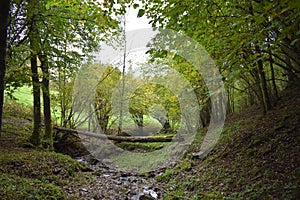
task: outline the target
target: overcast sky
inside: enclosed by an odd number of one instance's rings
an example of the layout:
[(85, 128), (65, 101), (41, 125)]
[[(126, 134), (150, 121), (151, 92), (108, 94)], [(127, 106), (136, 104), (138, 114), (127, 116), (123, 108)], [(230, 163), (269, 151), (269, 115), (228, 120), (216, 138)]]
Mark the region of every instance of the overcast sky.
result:
[[(147, 28), (151, 29), (151, 25), (149, 24), (149, 20), (145, 16), (141, 17), (142, 18), (137, 17), (138, 11), (138, 9), (136, 9), (130, 8), (130, 10), (129, 8), (125, 17), (126, 21), (126, 32), (129, 33), (138, 34), (141, 32), (137, 30), (139, 29), (143, 29)], [(122, 61), (123, 51), (120, 52), (115, 50), (111, 47), (106, 45), (107, 44), (103, 44), (102, 43), (100, 52), (96, 52), (96, 60), (100, 61), (103, 64), (112, 64), (116, 67), (120, 68), (119, 64), (116, 64), (115, 61), (120, 59), (120, 61)], [(132, 52), (128, 54), (126, 59), (127, 61), (131, 60), (131, 65), (135, 68), (138, 63), (144, 62), (146, 61), (148, 56), (145, 56), (145, 50), (141, 50), (141, 51), (138, 50), (134, 53)], [(135, 38), (135, 43), (138, 43), (139, 38), (141, 38), (141, 34), (136, 36), (131, 36), (130, 38), (134, 37)], [(130, 45), (132, 44), (128, 43), (127, 46), (128, 51), (129, 51), (136, 49)], [(149, 42), (147, 41), (140, 41), (143, 42)], [(144, 46), (146, 45), (142, 45), (140, 46)]]
[(144, 16), (140, 18), (137, 17), (138, 11), (138, 9), (129, 8), (128, 13), (126, 15), (126, 31), (130, 31), (136, 29), (147, 28), (151, 28), (151, 25), (149, 23), (149, 19), (148, 19)]

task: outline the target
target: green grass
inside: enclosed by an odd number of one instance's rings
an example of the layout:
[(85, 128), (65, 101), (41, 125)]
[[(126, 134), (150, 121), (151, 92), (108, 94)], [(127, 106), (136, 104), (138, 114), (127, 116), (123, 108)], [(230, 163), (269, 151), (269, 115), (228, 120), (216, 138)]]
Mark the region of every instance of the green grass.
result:
[(13, 96), (14, 97), (16, 98), (17, 102), (27, 105), (31, 105), (31, 106), (33, 105), (33, 101), (32, 88), (28, 86), (24, 86), (19, 88), (14, 91)]
[[(32, 87), (30, 86), (22, 86), (14, 91), (13, 96), (16, 99), (12, 102), (6, 94), (6, 101), (16, 105), (17, 104), (21, 104), (28, 108), (29, 109), (30, 107), (30, 112), (32, 113), (33, 100)], [(160, 123), (155, 119), (150, 116), (144, 115), (144, 125), (148, 127), (149, 130), (145, 132), (150, 132), (152, 136), (154, 134), (152, 130), (159, 130), (162, 128)], [(123, 119), (123, 128), (125, 132), (131, 131), (135, 129), (137, 127), (136, 126), (130, 115), (126, 115)], [(55, 102), (52, 102), (52, 120), (57, 123), (59, 123), (61, 119), (60, 116), (60, 108), (55, 106)], [(109, 121), (109, 126), (113, 129), (117, 130), (118, 122), (114, 117)], [(88, 126), (88, 122), (81, 124), (81, 128), (87, 128)], [(42, 100), (42, 96), (41, 99), (41, 104), (43, 104)], [(55, 91), (51, 91), (51, 93), (55, 93)], [(83, 115), (81, 118), (85, 118)], [(28, 113), (28, 111), (25, 112)]]
[[(33, 105), (33, 100), (32, 87), (27, 86), (23, 86), (15, 90), (13, 94), (14, 100), (10, 99), (10, 97), (6, 95), (6, 102), (12, 104), (13, 101), (13, 104), (18, 105), (16, 104), (25, 105), (22, 107), (26, 107), (31, 109)], [(60, 110), (52, 105), (52, 118), (55, 122), (59, 122), (60, 120)], [(41, 103), (42, 105), (43, 104), (43, 100), (41, 95)], [(55, 91), (50, 91), (53, 92)]]

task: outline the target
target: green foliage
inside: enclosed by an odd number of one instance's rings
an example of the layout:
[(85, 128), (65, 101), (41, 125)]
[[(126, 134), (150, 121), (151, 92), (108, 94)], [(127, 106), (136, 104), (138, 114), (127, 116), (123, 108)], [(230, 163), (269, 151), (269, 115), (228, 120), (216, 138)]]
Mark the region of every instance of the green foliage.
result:
[[(276, 3), (265, 0), (261, 1), (224, 1), (220, 0), (216, 1), (189, 1), (173, 0), (166, 2), (150, 1), (145, 3), (143, 8), (151, 20), (153, 26), (162, 26), (166, 28), (172, 29), (190, 37), (205, 47), (216, 63), (223, 75), (226, 86), (230, 89), (227, 94), (234, 97), (229, 98), (229, 110), (234, 110), (234, 105), (239, 104), (240, 109), (255, 103), (260, 103), (263, 109), (268, 110), (270, 106), (270, 98), (276, 98), (277, 86), (281, 87), (285, 85), (285, 81), (292, 82), (300, 78), (299, 73), (300, 66), (299, 53), (299, 26), (295, 25), (299, 23), (299, 6), (286, 0), (281, 1)], [(190, 82), (192, 83), (200, 101), (206, 103), (206, 93), (201, 83), (197, 79), (198, 75), (194, 76), (188, 69), (184, 61), (177, 56), (173, 56), (175, 69), (182, 73), (187, 72)], [(163, 52), (152, 52), (153, 60), (156, 58), (167, 57), (169, 53)], [(288, 78), (281, 75), (288, 74)], [(197, 81), (200, 87), (196, 86)]]
[[(31, 80), (31, 76), (35, 75), (46, 80), (50, 79), (54, 86), (51, 88), (57, 91), (52, 100), (57, 100), (56, 105), (56, 110), (60, 111), (61, 125), (66, 126), (72, 126), (71, 118), (73, 114), (71, 111), (71, 92), (72, 80), (84, 58), (88, 58), (88, 53), (98, 48), (100, 41), (109, 37), (117, 32), (118, 23), (110, 17), (109, 11), (105, 9), (101, 3), (93, 1), (86, 1), (84, 2), (75, 0), (69, 1), (44, 0), (42, 1), (22, 1), (16, 0), (11, 2), (11, 13), (8, 34), (8, 51), (6, 85), (6, 91), (10, 96), (16, 88), (26, 85), (32, 85)], [(37, 74), (32, 74), (29, 63), (30, 53), (34, 58), (38, 57), (38, 70)], [(52, 73), (47, 74), (44, 70), (46, 65)], [(35, 83), (38, 89), (46, 89), (39, 84)]]
[[(173, 94), (171, 90), (161, 85), (155, 84), (150, 83), (139, 88), (130, 96), (129, 110), (133, 118), (137, 120), (136, 118), (143, 117), (143, 115), (149, 115), (158, 121), (163, 127), (162, 132), (171, 133), (175, 131), (179, 122), (180, 118), (180, 112), (181, 114), (179, 103), (177, 98), (175, 94)], [(170, 123), (171, 127), (166, 131), (164, 126), (166, 123)]]
[(99, 82), (97, 85), (95, 99), (95, 106), (97, 118), (100, 124), (101, 129), (105, 132), (108, 130), (110, 124), (108, 123), (113, 121), (111, 102), (111, 98), (113, 93), (113, 91), (116, 85), (119, 81), (121, 76), (121, 72), (116, 68), (114, 68), (110, 66), (107, 66), (99, 78)]
[[(137, 16), (141, 17), (145, 15), (151, 17), (153, 26), (161, 25), (189, 36), (204, 46), (213, 58), (221, 72), (227, 88), (230, 112), (258, 103), (267, 111), (270, 100), (278, 97), (276, 88), (283, 89), (287, 83), (300, 80), (299, 2), (284, 0), (277, 2), (264, 0), (237, 1), (207, 0), (201, 1), (191, 0), (143, 1), (143, 5), (134, 3), (133, 7), (139, 10)], [(196, 170), (190, 171), (194, 163), (187, 158), (183, 160), (173, 169), (168, 169), (156, 178), (157, 181), (163, 181), (174, 187), (167, 192), (166, 199), (187, 198), (188, 192), (193, 192), (193, 199), (243, 198), (247, 197), (252, 199), (293, 198), (299, 194), (298, 181), (299, 174), (298, 159), (290, 155), (297, 155), (295, 137), (295, 128), (289, 124), (299, 124), (298, 114), (284, 116), (285, 110), (276, 115), (281, 121), (267, 122), (265, 118), (249, 116), (237, 121), (224, 129), (222, 139), (212, 156), (203, 160)], [(56, 91), (53, 98), (61, 114), (61, 125), (72, 127), (71, 94), (75, 74), (89, 53), (97, 48), (100, 41), (118, 32), (118, 23), (110, 17), (112, 12), (116, 15), (124, 13), (126, 7), (132, 3), (130, 0), (120, 2), (121, 9), (114, 5), (115, 1), (106, 1), (102, 3), (90, 0), (84, 1), (75, 0), (67, 1), (52, 0), (30, 1), (13, 0), (11, 8), (8, 41), (8, 74), (6, 78), (7, 94), (11, 96), (16, 88), (30, 84), (32, 73), (29, 66), (29, 56), (39, 57), (46, 56), (51, 72), (50, 78)], [(18, 199), (29, 198), (42, 199), (46, 198), (63, 199), (62, 191), (54, 184), (61, 185), (70, 180), (76, 179), (76, 173), (84, 167), (66, 156), (47, 152), (26, 151), (0, 155), (0, 195), (9, 199), (14, 198)], [(173, 128), (168, 132), (175, 132), (180, 120), (180, 107), (176, 95), (170, 90), (158, 84), (149, 84), (137, 89), (130, 97), (129, 111), (137, 125), (144, 125), (145, 116), (152, 114), (157, 120), (162, 116), (166, 118)], [(147, 78), (158, 78), (163, 74), (155, 73), (163, 68), (160, 64), (174, 69), (184, 76), (193, 87), (202, 108), (210, 109), (208, 92), (201, 75), (190, 63), (170, 52), (149, 52), (153, 53), (151, 61), (154, 66)], [(98, 120), (105, 131), (113, 118), (110, 102), (112, 90), (120, 78), (120, 72), (109, 66), (101, 77), (96, 91), (95, 104)], [(17, 105), (15, 101), (11, 100), (5, 106), (5, 116), (13, 117), (30, 118), (31, 108)], [(139, 148), (146, 151), (151, 151), (161, 148), (160, 142), (149, 145), (121, 143), (121, 147)], [(140, 164), (136, 158), (128, 159), (124, 155), (117, 164), (127, 166), (132, 163)], [(31, 126), (24, 122), (18, 132), (22, 135), (31, 130)], [(8, 132), (16, 132), (16, 124), (7, 123), (2, 127)], [(194, 148), (201, 144), (202, 134), (192, 146)], [(15, 96), (22, 101), (28, 97), (23, 94), (19, 96)], [(179, 177), (180, 173), (186, 175), (190, 173), (193, 177)], [(149, 165), (158, 157), (149, 157)], [(37, 75), (45, 79), (45, 74), (39, 71)], [(285, 162), (292, 162), (291, 166), (285, 167)], [(30, 40), (30, 35), (35, 41), (34, 45)], [(250, 114), (255, 116), (256, 110)]]
[(138, 12), (138, 15), (136, 16), (141, 17), (145, 14), (145, 10), (144, 9), (140, 9)]

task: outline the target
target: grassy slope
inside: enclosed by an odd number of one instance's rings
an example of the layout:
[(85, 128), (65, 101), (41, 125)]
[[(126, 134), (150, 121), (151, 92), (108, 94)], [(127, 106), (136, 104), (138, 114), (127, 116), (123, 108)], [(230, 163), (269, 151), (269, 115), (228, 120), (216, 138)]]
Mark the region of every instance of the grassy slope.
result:
[(28, 141), (28, 139), (32, 131), (31, 109), (25, 106), (21, 106), (13, 101), (6, 101), (5, 108), (3, 130), (0, 140), (0, 199), (56, 199), (65, 199), (68, 195), (65, 188), (66, 188), (83, 183), (83, 182), (89, 178), (82, 172), (88, 169), (84, 166), (70, 157), (68, 156), (48, 151), (38, 148), (33, 148)]
[(25, 105), (32, 106), (33, 104), (32, 88), (27, 86), (22, 86), (24, 87), (19, 88), (15, 91), (14, 91), (13, 95), (17, 100), (18, 102), (23, 104)]
[[(168, 192), (164, 199), (300, 199), (300, 160), (299, 156), (300, 148), (300, 88), (296, 87), (282, 93), (281, 98), (277, 103), (276, 107), (265, 116), (262, 116), (258, 108), (252, 107), (240, 113), (236, 113), (228, 117), (221, 139), (218, 144), (208, 156), (202, 160), (193, 158), (189, 153), (173, 170), (168, 170), (156, 179), (166, 182)], [(196, 151), (201, 141), (196, 141), (190, 152)]]

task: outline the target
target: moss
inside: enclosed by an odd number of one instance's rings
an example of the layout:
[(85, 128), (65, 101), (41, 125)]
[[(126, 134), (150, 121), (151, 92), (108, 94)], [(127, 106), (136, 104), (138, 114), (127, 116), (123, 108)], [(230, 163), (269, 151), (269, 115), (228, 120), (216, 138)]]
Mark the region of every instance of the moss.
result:
[(44, 182), (39, 180), (27, 178), (23, 178), (15, 175), (11, 175), (3, 173), (0, 173), (0, 194), (1, 198), (6, 199), (24, 200), (29, 199), (43, 200), (44, 199), (65, 199), (64, 194), (62, 189), (55, 185), (51, 183)]
[(58, 185), (62, 185), (69, 181), (74, 179), (76, 173), (86, 168), (80, 163), (72, 159), (68, 156), (56, 153), (50, 152), (45, 152), (34, 150), (30, 150), (32, 151), (24, 152), (1, 154), (0, 157), (0, 170), (3, 172), (16, 175), (25, 178), (31, 178), (45, 181), (54, 183)]
[(150, 152), (163, 148), (165, 144), (164, 142), (152, 142), (148, 143), (136, 142), (115, 142), (115, 145), (125, 150), (131, 151), (134, 152), (141, 152), (145, 153), (146, 152)]

